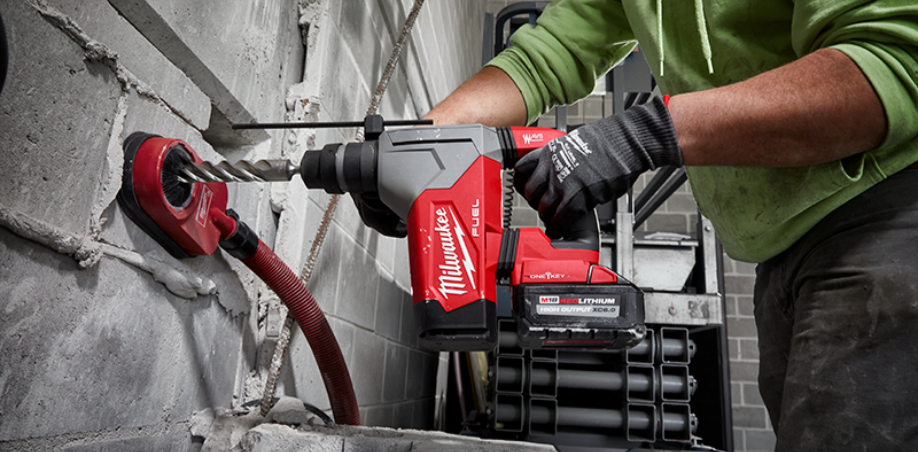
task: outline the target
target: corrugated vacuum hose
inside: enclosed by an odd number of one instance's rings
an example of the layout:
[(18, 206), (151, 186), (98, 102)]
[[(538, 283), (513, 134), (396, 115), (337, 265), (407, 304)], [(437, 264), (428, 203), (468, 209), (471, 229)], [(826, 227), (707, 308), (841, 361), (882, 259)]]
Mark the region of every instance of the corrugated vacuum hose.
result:
[(225, 212), (228, 195), (226, 184), (221, 182), (189, 184), (180, 180), (178, 171), (189, 162), (201, 163), (200, 159), (190, 146), (181, 140), (165, 138), (136, 131), (124, 140), (124, 169), (121, 189), (117, 195), (118, 204), (128, 217), (177, 259), (211, 255), (220, 247), (243, 262), (271, 288), (289, 308), (289, 312), (300, 326), (310, 345), (327, 390), (335, 422), (342, 424), (360, 425), (360, 415), (348, 370), (337, 342), (321, 310), (303, 282), (230, 210)]
[(232, 211), (227, 215), (217, 209), (211, 209), (210, 215), (222, 235), (220, 246), (234, 256), (238, 258), (271, 288), (279, 297), (302, 330), (312, 350), (328, 394), (335, 421), (340, 424), (360, 425), (360, 415), (351, 379), (345, 361), (335, 337), (321, 309), (306, 286), (275, 253), (254, 234), (248, 226), (232, 217)]

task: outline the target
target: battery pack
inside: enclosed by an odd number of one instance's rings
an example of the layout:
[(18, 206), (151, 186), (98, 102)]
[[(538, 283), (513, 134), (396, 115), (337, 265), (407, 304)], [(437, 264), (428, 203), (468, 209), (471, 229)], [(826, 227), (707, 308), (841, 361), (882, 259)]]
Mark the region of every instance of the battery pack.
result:
[(560, 349), (583, 348), (590, 349), (621, 350), (630, 348), (643, 340), (645, 334), (643, 292), (632, 284), (531, 284), (514, 286), (512, 290), (513, 316), (517, 323), (518, 333), (522, 347), (529, 349), (555, 348)]

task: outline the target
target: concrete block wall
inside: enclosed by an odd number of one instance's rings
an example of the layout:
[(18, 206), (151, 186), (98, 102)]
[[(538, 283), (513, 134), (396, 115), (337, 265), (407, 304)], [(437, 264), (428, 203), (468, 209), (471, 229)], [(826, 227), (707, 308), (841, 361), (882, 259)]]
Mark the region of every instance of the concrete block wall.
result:
[[(447, 357), (419, 348), (414, 328), (406, 240), (387, 238), (364, 226), (349, 197), (340, 199), (310, 285), (328, 315), (351, 369), (362, 416), (367, 425), (398, 427), (433, 428), (435, 415), (444, 402), (445, 384), (437, 382), (438, 369), (445, 367)], [(363, 118), (413, 1), (324, 2), (302, 6), (300, 23), (304, 25), (307, 53), (304, 81), (288, 89), (288, 118), (295, 120), (353, 120)], [(479, 68), (481, 39), (480, 25), (484, 2), (425, 2), (377, 112), (388, 119), (410, 119), (422, 116)], [(304, 262), (330, 196), (318, 192), (306, 193), (298, 187), (276, 198), (280, 207), (278, 248), (297, 250), (289, 255), (292, 261)], [(305, 340), (294, 339), (288, 356), (293, 365), (283, 381), (283, 390), (325, 407), (325, 394)], [(354, 140), (355, 129), (331, 131), (295, 131), (287, 140), (296, 143), (298, 148), (319, 149), (326, 143)], [(273, 308), (268, 308), (267, 323), (282, 321), (282, 316), (272, 316)], [(273, 346), (271, 336), (263, 344)]]
[[(202, 441), (189, 435), (189, 419), (195, 411), (216, 407), (237, 408), (260, 397), (266, 371), (284, 313), (275, 297), (250, 272), (226, 254), (177, 261), (126, 218), (114, 200), (121, 183), (123, 138), (137, 130), (183, 139), (205, 160), (300, 157), (303, 151), (354, 138), (355, 130), (250, 132), (243, 134), (229, 130), (229, 122), (301, 120), (349, 120), (362, 118), (412, 1), (263, 0), (258, 2), (131, 0), (13, 0), (0, 3), (10, 45), (10, 71), (0, 102), (0, 273), (0, 450), (199, 450)], [(442, 388), (433, 377), (446, 362), (437, 354), (420, 349), (413, 334), (405, 241), (383, 237), (361, 225), (349, 198), (342, 198), (309, 284), (337, 335), (352, 373), (363, 418), (368, 425), (431, 427)], [(418, 118), (478, 69), (483, 2), (426, 2), (379, 109), (388, 119)], [(297, 183), (230, 185), (230, 204), (298, 274), (304, 264), (329, 195), (309, 192)], [(298, 331), (293, 338), (278, 393), (293, 395), (326, 409), (329, 404), (304, 337)]]

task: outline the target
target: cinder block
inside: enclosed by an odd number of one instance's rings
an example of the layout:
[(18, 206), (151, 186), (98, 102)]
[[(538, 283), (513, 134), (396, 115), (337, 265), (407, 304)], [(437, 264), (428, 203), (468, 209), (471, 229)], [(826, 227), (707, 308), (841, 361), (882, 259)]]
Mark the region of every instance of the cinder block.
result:
[(424, 383), (425, 375), (424, 368), (426, 364), (426, 353), (418, 350), (410, 350), (408, 354), (408, 368), (413, 370), (406, 374), (406, 397), (409, 399), (418, 399), (424, 396)]
[(412, 428), (424, 430), (431, 430), (434, 426), (434, 414), (435, 404), (433, 398), (423, 398), (413, 402), (414, 408), (413, 407), (411, 426)]
[(342, 253), (339, 257), (341, 264), (338, 285), (338, 299), (336, 307), (336, 316), (369, 330), (373, 329), (375, 325), (377, 294), (379, 275), (376, 270), (372, 259), (366, 251), (349, 237), (345, 237), (342, 241)]
[(334, 222), (339, 225), (342, 231), (349, 235), (359, 244), (365, 247), (367, 243), (367, 234), (369, 229), (362, 221), (350, 195), (343, 195), (339, 200), (334, 217)]
[(759, 391), (759, 386), (756, 384), (743, 384), (743, 396), (742, 400), (744, 405), (749, 406), (764, 406), (764, 402)]
[(740, 339), (740, 355), (741, 359), (746, 360), (752, 360), (759, 361), (759, 352), (758, 343), (757, 339)]
[(776, 438), (774, 432), (767, 430), (750, 430), (745, 430), (746, 438), (746, 450), (750, 452), (766, 452), (775, 450)]
[(384, 375), (384, 367), (386, 355), (386, 341), (378, 336), (357, 327), (354, 331), (354, 343), (353, 358), (350, 365), (352, 378), (358, 401), (361, 405), (370, 405), (382, 402)]
[(74, 20), (87, 35), (116, 52), (118, 56), (118, 62), (141, 81), (146, 84), (172, 108), (199, 130), (206, 130), (209, 124), (211, 104), (207, 97), (182, 71), (177, 68), (107, 2), (98, 1), (82, 2), (72, 2), (60, 0), (51, 0), (50, 4)]
[(389, 425), (394, 415), (394, 407), (391, 405), (383, 405), (367, 408), (362, 420), (365, 426), (379, 426), (384, 427)]
[(755, 321), (751, 318), (741, 317), (727, 317), (727, 333), (729, 338), (757, 338)]
[[(382, 14), (379, 4), (372, 2), (353, 2), (335, 2), (341, 5), (332, 10), (335, 15), (331, 17), (339, 31), (341, 39), (353, 53), (353, 60), (362, 64), (361, 77), (365, 85), (374, 87), (386, 64), (388, 55), (393, 47), (394, 40), (391, 36), (397, 36), (398, 30), (390, 32), (386, 26), (386, 22), (381, 20)], [(401, 26), (402, 21), (388, 22)]]
[(402, 304), (402, 315), (400, 325), (399, 341), (409, 347), (414, 348), (418, 348), (418, 333), (415, 324), (415, 319), (413, 309), (413, 302), (410, 294), (406, 292)]
[(728, 294), (743, 295), (750, 295), (754, 293), (755, 277), (753, 276), (728, 275), (724, 277), (725, 292)]
[[(341, 262), (343, 235), (336, 226), (330, 227), (321, 247), (309, 281), (308, 287), (319, 305), (327, 315), (334, 315), (336, 310), (338, 291), (338, 284)], [(304, 254), (308, 255), (311, 242), (304, 250)], [(314, 209), (310, 206), (309, 212), (314, 212)]]
[(733, 422), (734, 427), (765, 428), (766, 409), (758, 407), (742, 407), (734, 405), (732, 408)]
[(734, 261), (735, 263), (735, 272), (739, 274), (746, 275), (756, 275), (756, 269), (757, 265), (753, 263), (750, 263), (738, 261)]
[(395, 246), (395, 260), (394, 277), (398, 285), (407, 289), (411, 287), (411, 280), (409, 260), (408, 245), (407, 240), (397, 240)]
[(739, 341), (736, 339), (728, 339), (728, 348), (729, 358), (732, 362), (740, 359), (740, 352)]
[(745, 446), (745, 429), (733, 428), (733, 432), (734, 452), (742, 452), (746, 451)]
[(730, 387), (731, 385), (731, 400), (733, 404), (740, 405), (744, 405), (743, 400), (743, 384), (731, 382)]
[[(398, 341), (401, 333), (400, 328), (402, 327), (401, 323), (405, 292), (393, 280), (386, 276), (382, 276), (379, 281), (379, 288), (376, 313), (375, 328), (376, 333), (391, 340)], [(413, 328), (413, 324), (404, 326)]]
[(370, 254), (375, 257), (377, 265), (382, 268), (384, 273), (394, 274), (396, 265), (395, 258), (396, 242), (400, 240), (407, 241), (407, 239), (399, 239), (382, 235), (373, 230), (369, 230), (367, 242), (367, 249)]
[(103, 176), (107, 175), (105, 163), (112, 124), (117, 115), (121, 86), (110, 69), (102, 63), (87, 60), (83, 49), (59, 29), (46, 20), (27, 2), (5, 2), (2, 9), (10, 50), (10, 70), (0, 102), (0, 145), (6, 158), (0, 159), (0, 172), (6, 182), (0, 185), (0, 205), (75, 233), (87, 234), (95, 196)]
[(407, 376), (406, 397), (409, 399), (415, 399), (433, 396), (436, 383), (436, 373), (438, 362), (437, 356), (426, 350), (411, 350), (409, 353), (408, 366), (411, 371)]
[(196, 444), (189, 433), (169, 433), (171, 434), (147, 435), (130, 438), (102, 440), (71, 446), (66, 446), (60, 450), (64, 452), (102, 452), (152, 450), (168, 450), (178, 452), (190, 452), (199, 450), (201, 444)]
[(738, 295), (735, 297), (737, 301), (737, 314), (743, 316), (754, 316), (754, 306), (753, 297), (751, 293), (748, 295)]
[(413, 402), (402, 402), (394, 405), (394, 415), (388, 426), (394, 428), (411, 428), (412, 424), (414, 404)]
[(756, 382), (757, 380), (759, 364), (758, 362), (743, 362), (731, 361), (729, 364), (730, 369), (731, 381), (738, 382)]
[[(276, 106), (283, 105), (284, 91), (290, 84), (299, 81), (298, 67), (303, 55), (303, 49), (297, 23), (296, 2), (292, 0), (257, 5), (249, 4), (229, 5), (218, 0), (169, 2), (165, 1), (150, 1), (110, 0), (112, 5), (168, 58), (188, 75), (212, 100), (215, 106), (232, 122), (247, 122), (253, 119), (276, 121), (282, 120), (283, 111)], [(264, 75), (266, 66), (276, 68), (268, 78)], [(228, 31), (245, 29), (245, 33)], [(215, 41), (214, 36), (222, 37)]]
[(406, 373), (412, 370), (408, 366), (408, 349), (401, 345), (391, 342), (386, 342), (386, 355), (384, 383), (383, 395), (382, 402), (395, 402), (405, 400)]
[(79, 271), (72, 259), (27, 242), (0, 228), (0, 289), (7, 295), (2, 335), (22, 339), (8, 344), (0, 352), (5, 369), (18, 377), (6, 382), (0, 411), (18, 413), (0, 424), (0, 438), (7, 440), (53, 436), (71, 432), (104, 431), (187, 420), (193, 411), (217, 404), (228, 405), (232, 400), (243, 319), (234, 320), (212, 297), (202, 297), (192, 302), (173, 296), (148, 274), (113, 258), (103, 258), (95, 268)]
[[(296, 397), (321, 409), (330, 409), (330, 404), (325, 386), (313, 354), (305, 337), (298, 327), (292, 333), (284, 364), (285, 373), (289, 374), (292, 385), (285, 385), (283, 393)], [(353, 337), (346, 334), (351, 330), (341, 327), (343, 322), (331, 322), (332, 326), (338, 324), (338, 328), (333, 327), (337, 341), (343, 352), (350, 351)], [(263, 395), (263, 388), (257, 388), (256, 394)], [(345, 361), (349, 362), (349, 355), (345, 354)], [(280, 391), (276, 394), (280, 396)]]
[(736, 303), (736, 296), (725, 296), (725, 316), (736, 316), (738, 315)]

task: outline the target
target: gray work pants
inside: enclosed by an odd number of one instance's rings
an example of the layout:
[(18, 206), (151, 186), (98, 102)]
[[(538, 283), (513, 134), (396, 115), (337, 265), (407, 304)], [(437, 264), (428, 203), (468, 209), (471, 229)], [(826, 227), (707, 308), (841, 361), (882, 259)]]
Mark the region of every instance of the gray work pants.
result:
[(788, 250), (758, 266), (754, 301), (760, 353), (759, 387), (778, 437), (776, 451), (853, 451), (857, 450), (918, 451), (918, 165), (913, 165), (878, 184), (829, 215)]

